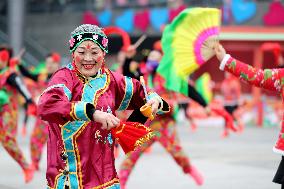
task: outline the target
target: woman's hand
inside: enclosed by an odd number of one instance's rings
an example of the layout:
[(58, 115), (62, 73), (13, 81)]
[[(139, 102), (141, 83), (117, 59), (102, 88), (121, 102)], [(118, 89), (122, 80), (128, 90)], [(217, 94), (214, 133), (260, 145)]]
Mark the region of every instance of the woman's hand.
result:
[(113, 114), (97, 110), (96, 110), (93, 115), (93, 120), (102, 124), (102, 129), (106, 129), (109, 130), (119, 125), (120, 121), (118, 118), (113, 115)]
[(216, 43), (215, 47), (214, 45), (214, 49), (217, 59), (221, 62), (222, 61), (226, 54), (226, 52), (222, 45), (218, 43)]
[(127, 58), (133, 58), (136, 53), (136, 50), (135, 46), (131, 45), (127, 48), (127, 49), (125, 53)]
[(150, 100), (146, 103), (146, 105), (151, 106), (152, 112), (153, 116), (154, 115), (157, 113), (160, 102), (161, 101), (157, 98), (154, 98)]

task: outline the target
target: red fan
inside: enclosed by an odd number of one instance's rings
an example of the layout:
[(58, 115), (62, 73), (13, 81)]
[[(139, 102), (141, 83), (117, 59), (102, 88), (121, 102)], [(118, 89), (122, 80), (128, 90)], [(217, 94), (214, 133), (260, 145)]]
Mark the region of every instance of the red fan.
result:
[(136, 122), (121, 122), (119, 126), (116, 127), (111, 130), (112, 134), (121, 146), (123, 150), (126, 154), (129, 152), (133, 151), (137, 146), (141, 146), (143, 143), (149, 141), (154, 135), (153, 131), (149, 128), (140, 123)]

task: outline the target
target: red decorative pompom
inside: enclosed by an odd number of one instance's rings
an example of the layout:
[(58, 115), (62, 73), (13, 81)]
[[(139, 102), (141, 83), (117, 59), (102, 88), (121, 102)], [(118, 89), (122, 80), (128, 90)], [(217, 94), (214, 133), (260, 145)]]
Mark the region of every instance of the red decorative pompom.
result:
[(1, 61), (5, 62), (9, 60), (10, 56), (8, 51), (7, 50), (3, 50), (1, 51), (0, 52), (0, 61)]
[(54, 62), (59, 63), (60, 63), (61, 59), (61, 57), (59, 53), (54, 52), (53, 54), (52, 52), (52, 58)]

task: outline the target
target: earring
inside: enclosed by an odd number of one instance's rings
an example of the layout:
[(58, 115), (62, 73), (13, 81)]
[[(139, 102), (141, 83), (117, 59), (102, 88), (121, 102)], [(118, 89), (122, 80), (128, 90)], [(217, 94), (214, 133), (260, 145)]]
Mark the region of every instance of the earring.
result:
[(101, 66), (102, 70), (103, 75), (105, 72), (105, 58), (103, 58), (102, 63), (102, 68)]

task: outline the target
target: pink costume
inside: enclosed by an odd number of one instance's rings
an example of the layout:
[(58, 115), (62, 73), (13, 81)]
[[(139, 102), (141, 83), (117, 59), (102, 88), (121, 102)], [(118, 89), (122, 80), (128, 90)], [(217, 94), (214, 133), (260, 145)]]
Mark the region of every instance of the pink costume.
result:
[[(113, 189), (120, 188), (119, 180), (115, 168), (115, 161), (113, 152), (114, 148), (114, 142), (110, 131), (101, 129), (101, 124), (90, 120), (88, 114), (88, 110), (91, 106), (98, 110), (109, 111), (115, 112), (115, 110), (138, 109), (145, 103), (144, 99), (145, 97), (142, 86), (138, 81), (103, 68), (99, 70), (95, 77), (88, 79), (74, 70), (73, 64), (69, 64), (68, 66), (57, 71), (50, 80), (49, 86), (43, 93), (40, 98), (38, 109), (39, 116), (44, 120), (49, 121), (49, 136), (47, 146), (47, 170), (46, 177), (49, 188), (63, 188), (68, 185), (70, 189), (85, 188), (97, 188), (95, 189), (106, 188)], [(152, 92), (152, 97), (158, 95)]]

